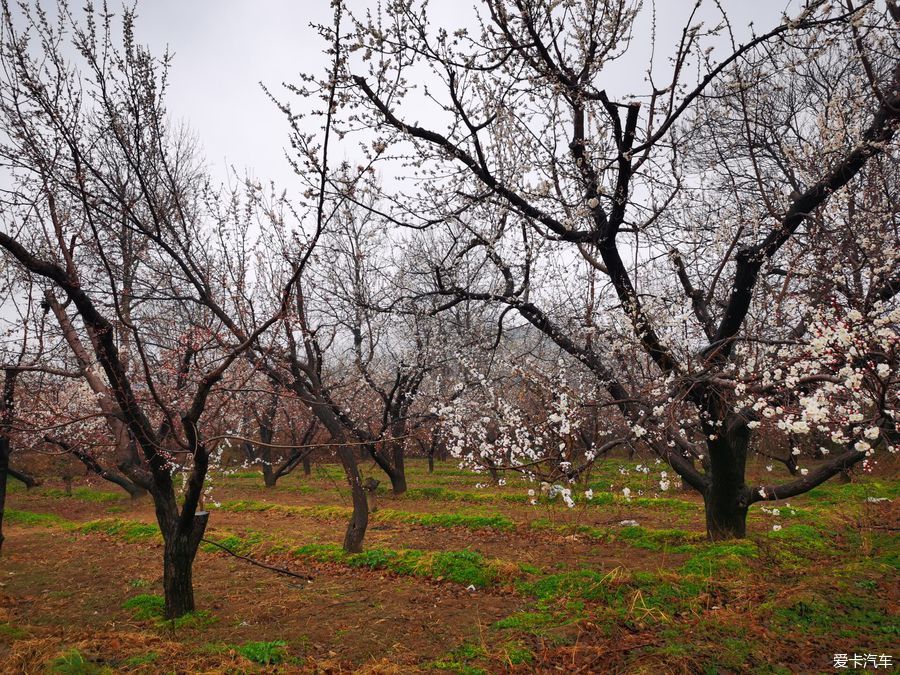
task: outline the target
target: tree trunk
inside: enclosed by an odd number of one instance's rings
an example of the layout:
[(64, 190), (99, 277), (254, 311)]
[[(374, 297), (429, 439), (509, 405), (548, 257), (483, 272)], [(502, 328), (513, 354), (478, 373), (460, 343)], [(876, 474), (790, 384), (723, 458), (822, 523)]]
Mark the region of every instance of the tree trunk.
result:
[(368, 503), (356, 460), (355, 454), (349, 446), (341, 446), (338, 451), (351, 491), (353, 507), (353, 512), (345, 534), (343, 548), (348, 553), (361, 553), (364, 538), (368, 523)]
[(187, 533), (172, 533), (165, 538), (164, 557), (164, 576), (163, 580), (165, 603), (165, 619), (175, 619), (195, 610), (192, 579), (192, 566), (199, 545), (205, 531), (209, 516), (209, 512), (198, 512), (194, 518), (191, 531)]
[(3, 523), (8, 476), (9, 452), (9, 439), (3, 435), (0, 439), (0, 553), (2, 553), (2, 547), (4, 539), (3, 530)]
[(428, 470), (429, 474), (433, 473), (434, 469), (434, 455), (433, 451), (430, 451), (427, 456), (428, 462)]
[(707, 531), (709, 538), (714, 541), (746, 537), (746, 518), (750, 501), (748, 488), (745, 483), (745, 468), (750, 431), (743, 422), (736, 421), (729, 426), (730, 419), (723, 424), (724, 429), (732, 428), (728, 431), (719, 429), (714, 439), (707, 442), (710, 460), (710, 484), (704, 495)]
[(264, 484), (266, 488), (272, 488), (276, 486), (277, 478), (270, 463), (263, 462), (262, 469), (263, 474)]
[(308, 476), (311, 475), (311, 463), (310, 456), (311, 455), (307, 454), (303, 456), (302, 463), (304, 475)]
[(393, 475), (390, 476), (391, 480), (393, 495), (401, 495), (407, 491), (407, 482), (405, 472), (405, 450), (402, 442), (394, 441), (392, 450), (393, 460)]
[(4, 372), (4, 379), (2, 397), (0, 401), (0, 553), (2, 553), (2, 546), (4, 539), (2, 526), (3, 522), (9, 466), (9, 459), (12, 447), (11, 438), (11, 433), (14, 410), (15, 381), (18, 371), (8, 367)]

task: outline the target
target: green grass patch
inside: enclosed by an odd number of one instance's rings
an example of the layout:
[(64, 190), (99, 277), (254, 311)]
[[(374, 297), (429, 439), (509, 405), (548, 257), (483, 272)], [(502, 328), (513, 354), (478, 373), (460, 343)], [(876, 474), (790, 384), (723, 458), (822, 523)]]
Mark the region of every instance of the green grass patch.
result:
[(161, 618), (164, 614), (165, 602), (161, 596), (148, 594), (141, 594), (126, 600), (123, 604), (123, 608), (131, 611), (134, 618), (140, 620), (144, 620)]
[(202, 629), (212, 624), (217, 620), (210, 612), (203, 610), (188, 613), (178, 618), (169, 620), (165, 618), (165, 601), (161, 596), (149, 594), (141, 594), (126, 600), (123, 604), (123, 608), (131, 611), (135, 619), (145, 621), (153, 621), (157, 627), (169, 627), (177, 629), (187, 628)]
[(686, 575), (712, 576), (719, 577), (723, 571), (733, 572), (744, 571), (747, 567), (747, 559), (756, 557), (758, 553), (755, 543), (748, 541), (729, 541), (700, 545), (686, 562), (679, 568), (679, 572)]
[(52, 527), (57, 526), (65, 527), (70, 525), (70, 522), (58, 516), (51, 514), (37, 513), (12, 509), (4, 509), (4, 522), (6, 523), (27, 526)]
[(622, 527), (614, 534), (615, 538), (635, 547), (653, 551), (690, 552), (699, 543), (706, 540), (705, 535), (674, 529), (651, 529), (638, 526)]
[(786, 547), (792, 551), (815, 552), (823, 552), (830, 548), (831, 542), (816, 528), (810, 525), (802, 524), (793, 524), (784, 527), (780, 530), (767, 532), (764, 537)]
[(107, 503), (120, 501), (127, 497), (125, 493), (115, 493), (95, 490), (85, 487), (79, 487), (72, 490), (71, 495), (67, 495), (64, 490), (56, 488), (42, 488), (39, 493), (43, 496), (55, 498), (72, 498), (97, 503)]
[(868, 498), (885, 499), (895, 499), (900, 497), (900, 482), (884, 482), (876, 480), (864, 480), (859, 482), (849, 483), (841, 483), (829, 482), (821, 485), (806, 493), (805, 498), (820, 505), (844, 505), (851, 502), (865, 502)]
[(482, 668), (471, 665), (471, 662), (483, 658), (486, 654), (484, 648), (478, 645), (467, 643), (456, 648), (440, 658), (426, 665), (431, 669), (452, 671), (455, 673), (466, 675), (479, 675), (487, 672)]
[(248, 642), (243, 645), (236, 647), (235, 651), (245, 658), (260, 665), (273, 665), (282, 663), (285, 659), (287, 655), (285, 648), (288, 644), (283, 641), (259, 641), (255, 642)]
[(111, 518), (87, 522), (77, 527), (77, 530), (83, 533), (101, 533), (120, 538), (130, 542), (144, 541), (162, 537), (157, 524), (152, 524)]
[(762, 615), (780, 630), (836, 637), (857, 642), (864, 641), (880, 648), (892, 648), (900, 638), (900, 627), (895, 616), (891, 616), (880, 595), (857, 588), (849, 588), (843, 592), (832, 589), (806, 589), (789, 597), (762, 606)]
[(149, 665), (156, 662), (159, 658), (159, 652), (151, 651), (143, 654), (134, 655), (125, 659), (121, 664), (130, 668), (136, 668)]
[(454, 513), (421, 514), (387, 509), (382, 509), (373, 514), (373, 520), (377, 522), (394, 522), (412, 524), (427, 527), (440, 527), (444, 528), (461, 527), (472, 529), (487, 529), (510, 530), (515, 529), (515, 522), (502, 514), (482, 515), (473, 515)]
[(615, 573), (602, 574), (593, 570), (583, 569), (549, 575), (537, 580), (528, 582), (520, 582), (517, 586), (520, 591), (535, 598), (540, 602), (546, 603), (564, 598), (569, 598), (587, 601), (601, 601), (610, 602), (615, 600), (621, 592), (619, 585), (614, 583), (616, 577)]
[(51, 673), (62, 675), (106, 675), (111, 674), (115, 671), (108, 667), (90, 660), (76, 649), (71, 649), (51, 661), (47, 666), (47, 670)]
[[(440, 527), (445, 528), (462, 527), (472, 529), (489, 529), (510, 530), (515, 528), (515, 522), (502, 514), (491, 514), (487, 515), (451, 513), (416, 513), (391, 509), (381, 509), (370, 515), (370, 521), (374, 523), (383, 522), (408, 524), (426, 527)], [(320, 519), (346, 519), (352, 515), (352, 508), (340, 506), (291, 506), (274, 503), (249, 500), (237, 500), (222, 503), (219, 508), (233, 512), (266, 512), (270, 511)]]
[(519, 642), (512, 642), (501, 645), (501, 650), (505, 657), (505, 661), (512, 666), (527, 665), (532, 663), (534, 659), (534, 653), (530, 648)]
[(424, 576), (479, 588), (483, 588), (517, 576), (520, 572), (517, 566), (497, 560), (486, 559), (478, 552), (469, 550), (455, 551), (424, 551), (413, 549), (403, 549), (399, 550), (375, 548), (356, 554), (347, 554), (339, 546), (331, 544), (309, 544), (294, 549), (292, 553), (299, 557), (305, 557), (324, 562), (337, 562), (353, 567), (363, 567), (373, 569), (386, 569), (402, 575)]
[[(217, 536), (210, 534), (208, 536), (211, 541), (215, 541), (222, 546), (239, 555), (248, 555), (263, 542), (263, 536), (261, 532), (250, 531), (243, 535), (231, 533), (224, 536)], [(222, 549), (208, 542), (205, 542), (200, 545), (201, 550), (212, 553), (221, 552)]]
[(0, 625), (0, 640), (7, 641), (13, 641), (22, 639), (28, 636), (28, 632), (19, 627), (3, 621)]

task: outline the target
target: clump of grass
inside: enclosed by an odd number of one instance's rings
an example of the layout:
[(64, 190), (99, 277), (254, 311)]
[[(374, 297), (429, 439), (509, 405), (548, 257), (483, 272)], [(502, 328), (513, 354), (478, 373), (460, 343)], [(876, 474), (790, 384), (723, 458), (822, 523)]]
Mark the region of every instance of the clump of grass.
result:
[(22, 639), (28, 636), (28, 632), (20, 627), (4, 622), (0, 624), (0, 640), (11, 641)]
[(735, 572), (746, 569), (748, 558), (752, 558), (758, 555), (756, 544), (750, 541), (731, 541), (729, 542), (720, 542), (701, 545), (679, 569), (681, 573), (686, 575), (717, 576), (724, 570)]
[(142, 666), (149, 665), (155, 662), (159, 659), (159, 652), (151, 651), (146, 653), (134, 655), (125, 659), (121, 664), (130, 668), (136, 668)]
[(161, 596), (149, 594), (141, 594), (126, 600), (123, 604), (123, 608), (131, 611), (136, 620), (152, 620), (157, 627), (165, 626), (177, 629), (184, 628), (194, 628), (199, 629), (207, 627), (217, 620), (210, 612), (203, 610), (190, 612), (180, 617), (170, 620), (165, 618), (165, 601)]
[(246, 512), (250, 511), (257, 512), (261, 512), (269, 510), (278, 509), (280, 505), (273, 503), (256, 501), (252, 500), (234, 500), (221, 503), (218, 508), (233, 512)]
[(72, 649), (65, 652), (53, 660), (48, 665), (48, 671), (52, 673), (63, 675), (108, 675), (114, 672), (111, 668), (94, 662), (85, 657), (81, 652), (76, 649)]
[(768, 531), (765, 536), (769, 539), (780, 542), (794, 550), (803, 550), (809, 552), (817, 551), (820, 552), (824, 551), (828, 548), (829, 544), (827, 540), (820, 531), (811, 525), (801, 524), (793, 524), (778, 531)]
[(40, 494), (43, 496), (55, 498), (75, 498), (84, 501), (99, 503), (117, 502), (122, 500), (127, 496), (122, 493), (115, 493), (95, 490), (85, 487), (79, 487), (72, 490), (71, 495), (67, 495), (64, 490), (56, 488), (42, 488)]
[(614, 537), (636, 547), (654, 551), (687, 552), (692, 551), (694, 545), (706, 539), (703, 535), (675, 529), (665, 529), (657, 530), (635, 526), (621, 528)]
[[(261, 532), (250, 531), (243, 535), (240, 535), (232, 533), (217, 539), (217, 543), (235, 553), (242, 555), (248, 555), (263, 542), (263, 536)], [(209, 543), (202, 543), (200, 549), (209, 552), (218, 552), (222, 550), (213, 544)]]
[(836, 635), (841, 638), (858, 641), (863, 639), (874, 647), (892, 648), (900, 636), (900, 628), (889, 612), (885, 602), (879, 595), (856, 589), (841, 592), (829, 587), (825, 588), (806, 589), (785, 598), (781, 598), (761, 606), (761, 617), (781, 630), (819, 635)]
[(248, 642), (243, 645), (235, 647), (235, 651), (245, 658), (260, 665), (273, 665), (282, 663), (285, 659), (287, 655), (285, 649), (287, 643), (283, 641), (259, 641), (255, 642)]
[(583, 569), (552, 574), (531, 582), (522, 582), (518, 584), (519, 591), (532, 596), (544, 604), (564, 598), (571, 598), (588, 601), (612, 601), (619, 595), (619, 585), (615, 583), (617, 576), (617, 570), (606, 574), (601, 574), (592, 570)]
[(347, 554), (338, 546), (331, 544), (310, 544), (293, 549), (293, 554), (300, 557), (306, 557), (323, 562), (336, 562), (355, 567), (364, 567), (372, 569), (386, 569), (402, 575), (425, 576), (441, 580), (447, 580), (467, 586), (482, 588), (496, 584), (505, 579), (517, 576), (520, 572), (518, 566), (503, 561), (486, 559), (478, 552), (469, 550), (455, 551), (424, 551), (413, 549), (396, 550), (376, 548), (357, 554)]
[(506, 662), (511, 666), (524, 665), (532, 663), (534, 659), (534, 653), (531, 649), (519, 642), (513, 642), (503, 645), (503, 650)]
[(900, 497), (900, 483), (896, 482), (887, 483), (875, 480), (862, 480), (864, 481), (843, 484), (831, 482), (823, 484), (806, 493), (805, 498), (822, 505), (842, 505), (854, 502), (865, 502), (869, 497), (878, 498), (895, 499)]
[(78, 526), (78, 531), (85, 533), (102, 533), (112, 536), (118, 537), (130, 542), (143, 541), (161, 537), (158, 525), (111, 518), (91, 521)]
[(428, 664), (430, 668), (440, 670), (450, 670), (456, 673), (461, 673), (467, 675), (474, 675), (487, 672), (484, 669), (472, 666), (470, 662), (476, 660), (485, 656), (485, 650), (482, 646), (466, 643), (452, 650), (442, 657)]
[(473, 515), (454, 513), (414, 513), (386, 509), (373, 513), (373, 519), (377, 521), (406, 523), (428, 527), (463, 527), (471, 529), (487, 529), (510, 530), (515, 529), (515, 522), (502, 514), (482, 515)]
[[(510, 530), (515, 528), (515, 522), (502, 514), (474, 515), (453, 513), (447, 514), (414, 513), (400, 510), (382, 509), (371, 515), (372, 522), (387, 522), (411, 524), (426, 527), (463, 527), (473, 529), (489, 529)], [(352, 508), (337, 506), (290, 506), (273, 503), (248, 500), (226, 501), (220, 505), (221, 509), (236, 512), (245, 512), (249, 511), (262, 512), (273, 511), (307, 517), (328, 519), (339, 518), (344, 519), (352, 516)]]
[(70, 522), (58, 516), (51, 514), (37, 513), (12, 509), (4, 509), (4, 522), (17, 525), (50, 527), (57, 526), (69, 526)]
[(144, 620), (161, 618), (164, 614), (165, 602), (161, 596), (149, 594), (141, 594), (126, 600), (123, 604), (123, 608), (131, 611), (135, 619)]
[(555, 623), (556, 619), (552, 613), (545, 611), (540, 612), (526, 611), (515, 613), (498, 621), (493, 624), (494, 627), (500, 629), (512, 629), (526, 631), (531, 631), (535, 629), (544, 627)]
[(494, 501), (495, 498), (493, 494), (451, 490), (441, 487), (425, 487), (421, 488), (410, 488), (400, 497), (408, 499), (416, 499), (446, 501), (476, 503), (482, 503)]

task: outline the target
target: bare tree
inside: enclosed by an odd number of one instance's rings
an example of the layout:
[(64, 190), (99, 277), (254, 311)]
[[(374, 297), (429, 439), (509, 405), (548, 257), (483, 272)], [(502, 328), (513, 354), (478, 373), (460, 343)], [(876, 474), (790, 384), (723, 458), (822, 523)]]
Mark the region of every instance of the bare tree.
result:
[[(23, 268), (66, 297), (83, 327), (82, 344), (89, 344), (116, 407), (107, 414), (119, 417), (147, 466), (123, 466), (131, 480), (151, 493), (164, 542), (165, 616), (174, 618), (194, 609), (191, 566), (210, 515), (201, 506), (210, 455), (205, 439), (204, 415), (225, 372), (277, 318), (264, 320), (241, 340), (231, 336), (242, 333), (230, 314), (240, 315), (240, 297), (231, 296), (215, 240), (204, 232), (202, 191), (189, 137), (172, 133), (163, 106), (168, 56), (159, 61), (134, 41), (134, 11), (125, 8), (117, 22), (112, 15), (88, 9), (81, 22), (60, 2), (55, 16), (24, 6), (14, 20), (12, 10), (4, 1), (0, 61), (3, 76), (0, 116), (4, 137), (0, 152), (10, 169), (15, 190), (9, 194), (4, 210), (0, 246)], [(135, 245), (143, 262), (138, 269), (120, 265), (124, 247)], [(184, 496), (179, 501), (172, 476), (179, 469), (187, 472)], [(116, 325), (128, 333), (134, 360), (124, 353)], [(69, 38), (85, 74), (64, 53), (65, 38)], [(125, 296), (140, 297), (142, 310), (139, 314)], [(112, 34), (119, 25), (123, 36), (120, 48)], [(122, 243), (125, 229), (134, 242)]]

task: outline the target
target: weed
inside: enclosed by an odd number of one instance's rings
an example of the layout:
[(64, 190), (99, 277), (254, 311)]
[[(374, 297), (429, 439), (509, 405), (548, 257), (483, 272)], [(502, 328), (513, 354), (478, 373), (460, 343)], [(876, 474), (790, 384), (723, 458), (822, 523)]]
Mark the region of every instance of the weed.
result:
[(25, 630), (9, 623), (0, 623), (0, 640), (7, 641), (13, 641), (25, 638), (28, 634)]
[(450, 670), (455, 673), (467, 675), (478, 675), (486, 672), (484, 669), (472, 666), (469, 662), (485, 656), (485, 650), (480, 646), (466, 643), (449, 652), (443, 657), (429, 664), (430, 668), (441, 670)]
[(503, 646), (506, 661), (513, 666), (530, 664), (534, 659), (534, 654), (532, 650), (520, 643), (516, 642), (512, 642)]
[(88, 659), (76, 649), (73, 649), (65, 652), (48, 664), (48, 668), (49, 672), (63, 675), (106, 675), (114, 673), (111, 668), (98, 664)]
[(267, 642), (248, 642), (241, 646), (234, 648), (238, 653), (252, 662), (262, 665), (272, 665), (282, 663), (285, 659), (286, 655), (285, 648), (287, 643), (283, 641), (271, 641)]
[(160, 618), (164, 615), (165, 604), (164, 599), (160, 596), (148, 594), (141, 594), (126, 600), (123, 604), (123, 608), (131, 611), (135, 619), (141, 620), (156, 619)]

